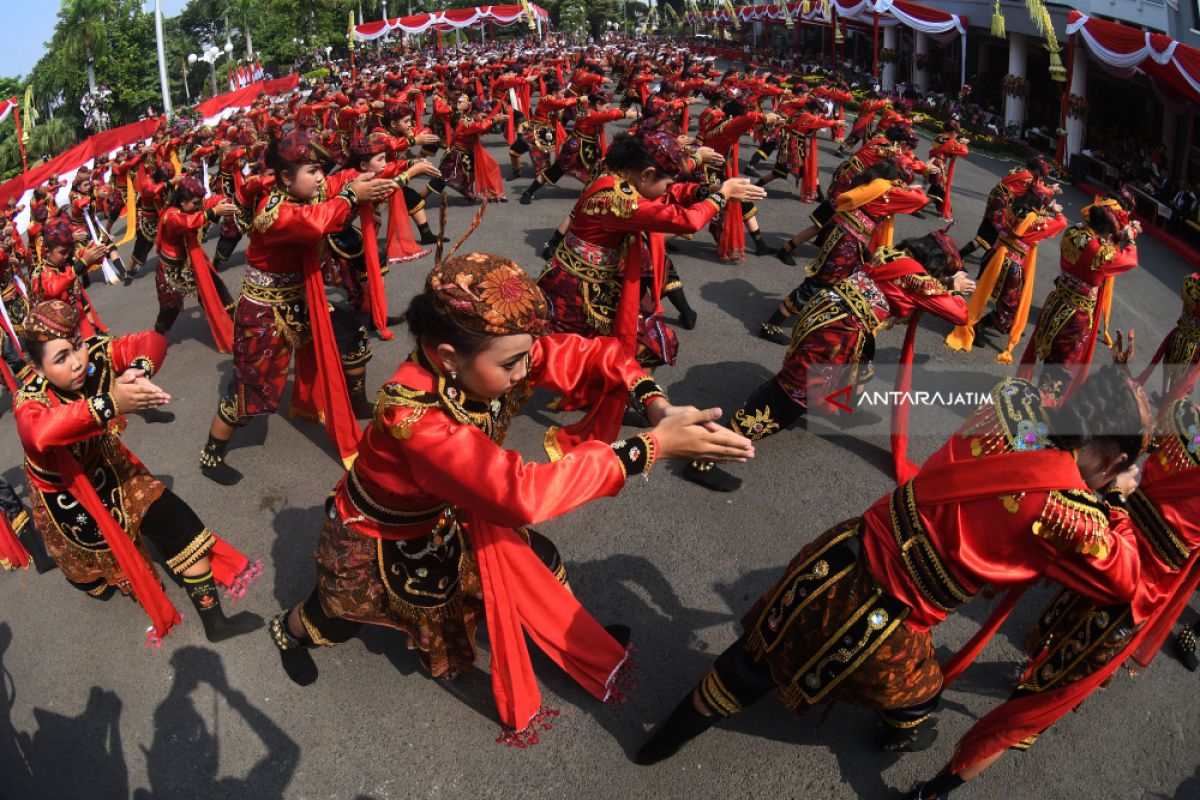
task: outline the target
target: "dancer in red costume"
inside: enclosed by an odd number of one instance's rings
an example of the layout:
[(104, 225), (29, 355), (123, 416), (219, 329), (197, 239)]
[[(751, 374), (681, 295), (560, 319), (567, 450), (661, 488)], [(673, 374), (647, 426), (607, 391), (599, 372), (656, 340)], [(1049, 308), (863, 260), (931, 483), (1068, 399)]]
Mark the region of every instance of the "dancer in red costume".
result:
[[(520, 746), (536, 743), (544, 719), (558, 712), (543, 707), (525, 641), (526, 634), (588, 692), (606, 703), (623, 701), (631, 631), (623, 626), (601, 627), (565, 587), (566, 570), (553, 543), (527, 526), (558, 516), (599, 497), (617, 495), (630, 476), (647, 474), (658, 460), (709, 452), (719, 459), (747, 459), (754, 453), (748, 440), (712, 424), (719, 411), (675, 407), (615, 339), (544, 333), (549, 309), (539, 289), (518, 265), (495, 255), (474, 253), (447, 259), (430, 273), (423, 293), (414, 298), (405, 317), (416, 340), (413, 353), (384, 385), (355, 463), (327, 503), (328, 514), (317, 552), (318, 582), (306, 601), (278, 615), (269, 627), (288, 677), (304, 686), (318, 679), (316, 665), (306, 648), (346, 642), (362, 624), (384, 625), (407, 632), (433, 678), (453, 679), (476, 661), (476, 629), (485, 619), (490, 643), (492, 683), (505, 741)], [(502, 447), (507, 426), (535, 386), (566, 391), (583, 382), (643, 407), (656, 427), (623, 442), (591, 441), (576, 445), (569, 458), (550, 464), (532, 464)]]

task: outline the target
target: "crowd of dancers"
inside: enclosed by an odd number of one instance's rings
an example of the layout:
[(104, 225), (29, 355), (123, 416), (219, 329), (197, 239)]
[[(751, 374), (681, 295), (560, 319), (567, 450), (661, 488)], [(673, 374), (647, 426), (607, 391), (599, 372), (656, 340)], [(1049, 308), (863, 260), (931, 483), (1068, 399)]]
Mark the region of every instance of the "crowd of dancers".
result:
[[(162, 585), (160, 567), (183, 587), (214, 643), (266, 627), (287, 677), (304, 686), (318, 680), (317, 650), (350, 640), (364, 623), (403, 630), (432, 678), (450, 680), (476, 662), (478, 625), (486, 625), (502, 741), (527, 747), (548, 724), (526, 637), (601, 702), (622, 702), (630, 690), (630, 628), (599, 625), (568, 588), (566, 563), (551, 540), (530, 527), (620, 490), (663, 458), (686, 460), (685, 478), (715, 491), (737, 491), (761, 440), (797, 422), (832, 388), (869, 381), (878, 337), (902, 321), (901, 374), (911, 367), (922, 313), (950, 322), (946, 346), (962, 352), (995, 335), (1003, 341), (996, 360), (1017, 368), (923, 465), (907, 459), (905, 413), (891, 419), (896, 489), (810, 541), (742, 618), (742, 632), (636, 752), (637, 764), (654, 764), (771, 691), (798, 712), (829, 697), (878, 712), (878, 747), (896, 753), (930, 747), (939, 699), (1034, 582), (1046, 577), (1062, 589), (1034, 624), (1017, 688), (960, 740), (945, 768), (909, 796), (942, 798), (1012, 748), (1022, 749), (1132, 659), (1148, 665), (1184, 612), (1200, 577), (1200, 412), (1190, 397), (1200, 370), (1200, 275), (1183, 280), (1181, 318), (1140, 374), (1129, 373), (1134, 336), (1108, 333), (1115, 279), (1139, 263), (1128, 197), (1097, 196), (1072, 223), (1055, 199), (1060, 190), (1044, 158), (1013, 168), (991, 192), (975, 237), (961, 248), (949, 234), (955, 164), (971, 152), (954, 119), (945, 122), (923, 161), (910, 107), (873, 91), (858, 99), (838, 76), (723, 65), (687, 46), (615, 38), (603, 45), (492, 44), (443, 52), (381, 53), (303, 91), (260, 100), (211, 126), (163, 126), (147, 145), (130, 147), (32, 191), (28, 212), (11, 200), (0, 244), (2, 370), (23, 449), (28, 503), (0, 484), (0, 564), (54, 570), (90, 596), (132, 595), (151, 619), (146, 641), (156, 646), (181, 619)], [(199, 299), (213, 348), (232, 357), (232, 379), (214, 390), (215, 413), (196, 468), (212, 481), (232, 487), (245, 478), (226, 458), (231, 438), (256, 418), (278, 411), (291, 372), (290, 413), (323, 424), (346, 469), (326, 503), (314, 585), (292, 587), (298, 603), (270, 618), (223, 612), (218, 587), (240, 597), (264, 568), (215, 533), (120, 442), (127, 413), (168, 425), (170, 394), (157, 384), (170, 330), (190, 297)], [(759, 327), (759, 337), (785, 346), (779, 370), (725, 419), (671, 397), (653, 380), (698, 322), (670, 252), (707, 228), (722, 262), (755, 257), (807, 258), (806, 276)], [(501, 254), (458, 251), (486, 213), (505, 215), (511, 183), (523, 179), (526, 156), (533, 172), (518, 201), (532, 204), (541, 188), (572, 178), (581, 194), (543, 248), (544, 264), (518, 264)], [(153, 260), (158, 311), (153, 332), (113, 332), (87, 296), (92, 283), (127, 284)], [(555, 410), (585, 412), (578, 422), (546, 431), (544, 463), (503, 448), (506, 429), (536, 386), (556, 391)], [(932, 629), (985, 588), (1005, 592), (993, 615), (948, 664), (935, 660)], [(770, 182), (792, 177), (812, 222), (775, 247), (756, 220)], [(399, 323), (413, 336), (414, 349), (379, 389), (365, 382), (372, 334), (388, 340)], [(402, 315), (389, 315), (385, 286), (389, 267), (431, 256), (435, 266)], [(1038, 242), (1058, 238), (1061, 269), (1020, 354), (1032, 304)], [(831, 180), (820, 186), (818, 136), (841, 142)], [(1196, 622), (1170, 641), (1188, 669), (1197, 669)], [(247, 236), (241, 292), (230, 291), (221, 272)], [(926, 234), (895, 241), (896, 214), (931, 220)], [(446, 215), (474, 215), (466, 236), (452, 244), (443, 237)], [(485, 139), (508, 142), (509, 175), (484, 148)], [(1114, 361), (1088, 369), (1101, 339)], [(663, 319), (663, 299), (678, 311), (680, 334)], [(1161, 364), (1163, 377), (1152, 398), (1143, 387)], [(744, 177), (740, 145), (754, 148)], [(117, 248), (134, 240), (128, 264)], [(445, 202), (451, 188), (469, 204)]]

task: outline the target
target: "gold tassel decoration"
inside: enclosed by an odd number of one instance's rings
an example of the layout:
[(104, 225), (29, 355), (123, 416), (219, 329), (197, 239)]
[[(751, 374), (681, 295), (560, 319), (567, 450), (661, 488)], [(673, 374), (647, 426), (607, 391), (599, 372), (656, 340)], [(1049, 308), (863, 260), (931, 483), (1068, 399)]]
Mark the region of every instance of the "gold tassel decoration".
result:
[(844, 44), (845, 38), (843, 32), (843, 26), (835, 23), (834, 38), (835, 44), (839, 45)]
[(1066, 71), (1060, 57), (1062, 47), (1058, 44), (1055, 32), (1047, 9), (1043, 5), (1042, 10), (1043, 23), (1046, 33), (1046, 48), (1049, 54), (1049, 75), (1054, 82), (1066, 82)]
[(790, 30), (795, 26), (787, 5), (787, 0), (779, 0), (779, 6), (782, 12), (786, 28)]
[(725, 9), (730, 16), (735, 30), (741, 30), (741, 22), (739, 17), (730, 0), (724, 0), (723, 4)]
[(1006, 38), (1005, 18), (1002, 13), (999, 0), (996, 0), (991, 20), (991, 34), (998, 38)]

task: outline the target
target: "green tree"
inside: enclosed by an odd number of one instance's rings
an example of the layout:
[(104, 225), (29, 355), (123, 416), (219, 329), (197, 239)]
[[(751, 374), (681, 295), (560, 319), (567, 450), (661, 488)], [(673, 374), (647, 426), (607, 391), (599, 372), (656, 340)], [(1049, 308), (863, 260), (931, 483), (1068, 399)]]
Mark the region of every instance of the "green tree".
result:
[(94, 60), (107, 52), (109, 40), (106, 18), (113, 5), (109, 0), (65, 0), (59, 12), (59, 20), (55, 36), (60, 48), (84, 54), (89, 91), (95, 91), (96, 83)]
[[(57, 155), (79, 141), (74, 124), (69, 120), (60, 117), (38, 125), (29, 131), (29, 141), (25, 144), (30, 168), (39, 163), (41, 158), (46, 155)], [(23, 171), (19, 145), (12, 125), (7, 120), (4, 127), (6, 136), (0, 140), (0, 180), (8, 180)]]

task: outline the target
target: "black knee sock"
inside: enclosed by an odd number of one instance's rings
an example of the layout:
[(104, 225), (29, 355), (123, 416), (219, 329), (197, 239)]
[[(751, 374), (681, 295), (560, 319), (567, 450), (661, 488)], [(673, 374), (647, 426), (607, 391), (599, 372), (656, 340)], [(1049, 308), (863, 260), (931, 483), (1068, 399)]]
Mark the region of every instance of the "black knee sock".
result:
[(263, 620), (250, 612), (242, 612), (228, 619), (223, 611), (213, 573), (210, 571), (203, 575), (193, 577), (183, 576), (182, 580), (191, 600), (199, 615), (208, 639), (213, 642), (218, 642), (253, 630), (261, 626)]
[(689, 303), (682, 287), (678, 287), (667, 292), (665, 296), (680, 313), (680, 320), (682, 327), (688, 330), (694, 329), (698, 315), (692, 308)]
[(777, 308), (766, 323), (770, 325), (781, 326), (788, 321), (789, 317), (786, 313)]
[(201, 472), (207, 477), (222, 485), (233, 485), (240, 481), (242, 474), (224, 462), (224, 456), (230, 440), (222, 440), (215, 437), (210, 434), (200, 456)]
[(164, 334), (171, 328), (181, 312), (181, 308), (177, 307), (160, 307), (154, 328), (157, 333)]
[(305, 633), (298, 637), (292, 634), (287, 623), (291, 611), (285, 610), (270, 621), (268, 631), (280, 654), (281, 662), (285, 672), (292, 681), (302, 686), (311, 685), (318, 678), (318, 668), (307, 649), (315, 645)]

